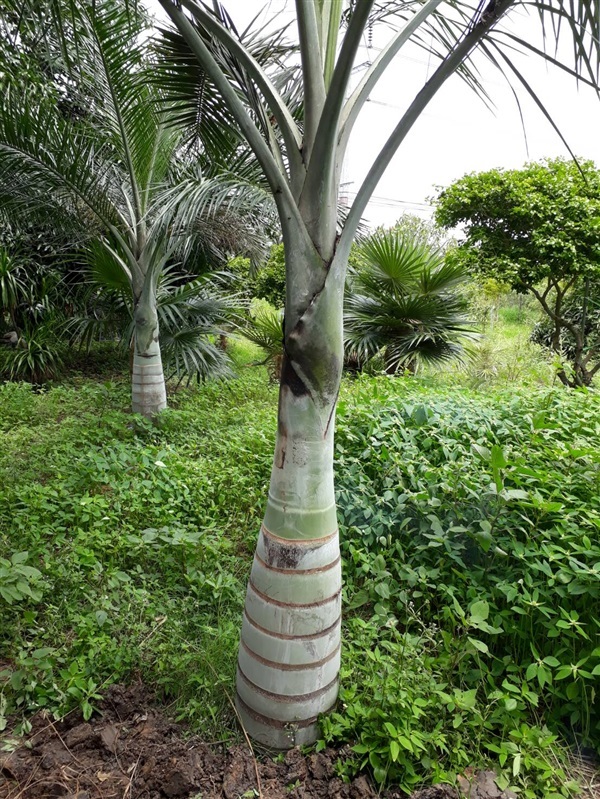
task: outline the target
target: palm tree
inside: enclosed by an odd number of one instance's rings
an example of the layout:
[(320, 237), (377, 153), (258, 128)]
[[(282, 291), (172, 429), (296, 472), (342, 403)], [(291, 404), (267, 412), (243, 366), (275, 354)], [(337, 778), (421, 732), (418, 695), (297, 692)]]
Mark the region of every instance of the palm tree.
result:
[[(336, 702), (340, 651), (341, 578), (333, 478), (333, 436), (335, 409), (343, 366), (343, 298), (348, 254), (360, 220), (377, 183), (412, 126), (447, 79), (457, 71), (476, 88), (480, 83), (467, 61), (475, 50), (482, 51), (533, 93), (525, 77), (519, 74), (510, 56), (515, 46), (540, 54), (532, 44), (497, 29), (498, 22), (516, 7), (530, 4), (543, 21), (553, 63), (555, 39), (570, 36), (575, 64), (564, 68), (597, 86), (600, 43), (600, 8), (597, 0), (531, 0), (485, 0), (474, 7), (462, 1), (414, 0), (403, 2), (295, 0), (302, 78), (303, 120), (296, 118), (271, 75), (260, 66), (236, 36), (221, 23), (209, 6), (195, 0), (158, 0), (186, 44), (216, 88), (261, 165), (278, 208), (285, 250), (286, 282), (284, 345), (277, 437), (268, 500), (249, 583), (242, 628), (237, 685), (238, 711), (249, 733), (269, 745), (282, 748), (316, 739), (318, 715)], [(338, 226), (337, 208), (341, 171), (348, 140), (359, 112), (393, 58), (411, 41), (429, 50), (437, 66), (414, 97), (369, 170), (342, 224)], [(393, 15), (396, 31), (352, 92), (348, 85), (364, 30), (379, 17)], [(224, 50), (245, 69), (246, 82), (232, 81), (217, 57)], [(267, 112), (257, 117), (255, 102), (257, 94)]]
[(378, 231), (362, 243), (357, 252), (357, 265), (349, 268), (344, 307), (344, 327), (347, 358), (361, 366), (381, 353), (387, 373), (393, 374), (402, 369), (413, 371), (417, 361), (438, 362), (462, 356), (466, 340), (474, 336), (473, 325), (465, 315), (468, 304), (466, 297), (459, 292), (460, 284), (467, 280), (467, 272), (459, 267), (445, 262), (443, 251), (429, 246), (417, 235), (410, 236), (394, 229), (387, 231)]
[[(70, 94), (78, 96), (82, 115), (64, 114), (54, 96), (40, 99), (38, 90), (30, 96), (19, 86), (8, 86), (0, 116), (0, 177), (2, 205), (17, 214), (30, 216), (35, 213), (87, 234), (89, 250), (100, 272), (117, 273), (131, 292), (133, 328), (132, 409), (150, 418), (166, 406), (165, 380), (159, 341), (160, 315), (157, 297), (161, 274), (169, 263), (187, 261), (208, 238), (207, 227), (236, 232), (239, 245), (241, 228), (232, 223), (242, 208), (265, 207), (265, 192), (227, 170), (200, 171), (181, 157), (182, 138), (178, 128), (166, 123), (159, 106), (161, 91), (153, 82), (145, 15), (131, 4), (102, 0), (96, 3), (68, 4), (73, 9), (77, 59), (70, 62)], [(224, 156), (236, 153), (236, 139), (214, 106), (206, 125), (213, 147), (223, 146)], [(181, 354), (186, 343), (187, 356), (202, 358), (200, 350), (191, 351), (210, 328), (194, 325), (195, 334), (184, 339), (180, 332), (171, 331), (170, 342)], [(222, 374), (222, 358), (212, 358), (212, 365)], [(241, 227), (247, 235), (255, 218)], [(202, 366), (210, 374), (211, 362), (205, 359)], [(179, 357), (177, 371), (187, 364)]]
[(260, 365), (266, 365), (271, 381), (275, 382), (280, 380), (283, 357), (283, 311), (272, 306), (264, 300), (259, 302), (256, 308), (251, 307), (250, 312), (242, 328), (243, 335), (250, 341), (257, 345), (263, 350), (265, 357)]
[[(178, 270), (169, 263), (160, 274), (157, 285), (156, 302), (158, 320), (161, 332), (161, 350), (167, 380), (174, 378), (180, 383), (232, 376), (229, 358), (222, 348), (215, 343), (216, 339), (241, 323), (245, 301), (232, 289), (233, 277), (226, 273), (212, 271), (195, 278)], [(129, 299), (130, 286), (120, 270), (100, 272), (95, 261), (83, 283), (77, 286), (72, 297), (73, 313), (62, 325), (69, 342), (89, 350), (93, 341), (117, 339), (131, 351), (133, 344), (134, 327)]]

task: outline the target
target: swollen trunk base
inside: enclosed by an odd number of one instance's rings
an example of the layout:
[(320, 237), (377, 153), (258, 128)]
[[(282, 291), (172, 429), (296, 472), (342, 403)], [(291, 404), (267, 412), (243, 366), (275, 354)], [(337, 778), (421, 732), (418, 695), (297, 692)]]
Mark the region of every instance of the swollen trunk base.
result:
[(340, 660), (341, 570), (337, 530), (324, 537), (306, 540), (287, 540), (274, 535), (262, 526), (247, 591), (238, 664), (236, 705), (245, 729), (254, 739), (270, 747), (281, 749), (314, 742), (318, 736), (317, 717), (336, 703)]
[(133, 359), (132, 382), (132, 409), (134, 413), (139, 413), (147, 417), (152, 417), (167, 407), (165, 382), (160, 353), (147, 357), (136, 352)]

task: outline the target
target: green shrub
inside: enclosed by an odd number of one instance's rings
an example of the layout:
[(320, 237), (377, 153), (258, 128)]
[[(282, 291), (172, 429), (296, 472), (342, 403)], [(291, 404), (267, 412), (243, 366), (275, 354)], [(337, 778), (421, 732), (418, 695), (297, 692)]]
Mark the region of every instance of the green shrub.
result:
[(254, 296), (263, 299), (267, 301), (276, 308), (283, 308), (285, 301), (285, 261), (283, 244), (277, 244), (272, 247), (269, 257), (264, 265), (258, 269), (254, 282)]
[[(387, 380), (357, 382), (353, 398), (340, 406), (337, 451), (338, 490), (349, 607), (374, 618), (382, 629), (395, 628), (403, 641), (434, 628), (437, 654), (422, 657), (420, 667), (451, 697), (454, 690), (473, 692), (472, 727), (462, 745), (469, 759), (486, 752), (505, 766), (518, 735), (531, 744), (553, 734), (539, 732), (538, 717), (556, 733), (598, 747), (600, 743), (600, 706), (594, 699), (600, 688), (600, 551), (597, 533), (600, 522), (600, 501), (598, 497), (600, 431), (593, 419), (599, 408), (600, 398), (591, 393), (566, 394), (561, 391), (514, 392), (488, 397), (449, 391), (432, 395), (404, 380), (402, 396)], [(545, 767), (519, 750), (518, 767), (512, 756), (513, 780), (522, 779), (526, 796), (563, 795), (562, 778), (543, 775)], [(435, 750), (447, 773), (464, 768), (460, 746), (456, 743)], [(386, 733), (372, 721), (372, 703), (363, 696), (370, 720), (358, 738), (366, 746)], [(415, 780), (430, 771), (432, 756), (419, 750), (411, 755)], [(382, 779), (397, 761), (390, 755), (371, 766)], [(383, 692), (386, 672), (375, 669), (370, 678), (371, 691)], [(383, 702), (384, 717), (392, 722), (397, 710)], [(438, 718), (449, 704), (441, 697)], [(338, 728), (328, 729), (331, 737), (339, 736)], [(445, 736), (456, 727), (444, 724)], [(352, 681), (343, 690), (352, 693)]]

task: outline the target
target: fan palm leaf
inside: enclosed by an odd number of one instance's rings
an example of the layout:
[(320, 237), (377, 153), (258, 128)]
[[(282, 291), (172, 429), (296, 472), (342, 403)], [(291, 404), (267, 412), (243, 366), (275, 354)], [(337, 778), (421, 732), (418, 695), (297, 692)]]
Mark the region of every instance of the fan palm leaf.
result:
[(241, 330), (245, 338), (262, 348), (265, 357), (261, 364), (266, 365), (271, 380), (279, 380), (284, 351), (283, 340), (283, 311), (274, 307), (263, 301), (257, 307), (253, 309), (245, 320)]
[(359, 249), (356, 268), (349, 275), (345, 299), (344, 320), (346, 353), (351, 360), (364, 363), (383, 352), (387, 370), (394, 372), (416, 359), (427, 361), (441, 361), (460, 356), (464, 351), (464, 343), (475, 333), (466, 316), (467, 302), (456, 290), (466, 278), (466, 272), (456, 265), (445, 263), (442, 251), (427, 246), (419, 237), (404, 235), (397, 231), (379, 231), (363, 242)]

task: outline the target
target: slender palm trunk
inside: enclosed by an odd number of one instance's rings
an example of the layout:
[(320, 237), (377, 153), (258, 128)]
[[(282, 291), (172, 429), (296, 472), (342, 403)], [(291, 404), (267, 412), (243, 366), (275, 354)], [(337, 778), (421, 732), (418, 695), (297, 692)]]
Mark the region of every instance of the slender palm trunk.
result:
[(313, 295), (291, 329), (286, 328), (279, 401), (277, 437), (266, 512), (260, 533), (247, 592), (238, 664), (237, 707), (245, 727), (254, 739), (281, 750), (317, 739), (317, 716), (331, 708), (337, 699), (340, 653), (341, 571), (333, 477), (333, 439), (335, 404), (339, 387), (343, 357), (341, 315), (341, 290), (328, 273), (318, 297)]
[(135, 303), (134, 316), (134, 348), (132, 372), (132, 411), (151, 418), (167, 407), (165, 381), (160, 352), (158, 318), (154, 292), (144, 290)]

